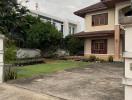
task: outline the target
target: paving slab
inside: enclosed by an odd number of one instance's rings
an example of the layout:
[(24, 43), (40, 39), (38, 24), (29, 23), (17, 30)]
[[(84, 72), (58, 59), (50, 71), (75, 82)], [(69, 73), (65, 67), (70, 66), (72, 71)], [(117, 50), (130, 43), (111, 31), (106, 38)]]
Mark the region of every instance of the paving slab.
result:
[(47, 94), (57, 97), (63, 98), (67, 100), (124, 100), (124, 94), (122, 82), (123, 73), (124, 65), (123, 63), (102, 63), (104, 64), (98, 63), (94, 63), (96, 64), (91, 64), (85, 67), (81, 68), (76, 68), (68, 70), (61, 72), (45, 75), (40, 76), (32, 78), (17, 80), (9, 83), (11, 84), (34, 91), (38, 93)]

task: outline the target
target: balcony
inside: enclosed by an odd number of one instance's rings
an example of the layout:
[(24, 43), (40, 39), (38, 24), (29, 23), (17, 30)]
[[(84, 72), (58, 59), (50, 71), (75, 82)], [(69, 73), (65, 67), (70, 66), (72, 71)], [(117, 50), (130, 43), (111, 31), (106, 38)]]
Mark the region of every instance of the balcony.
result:
[(119, 19), (119, 23), (123, 25), (130, 24), (132, 24), (132, 16), (125, 16), (120, 18)]
[(119, 24), (126, 25), (132, 24), (132, 10), (131, 6), (127, 6), (119, 10)]

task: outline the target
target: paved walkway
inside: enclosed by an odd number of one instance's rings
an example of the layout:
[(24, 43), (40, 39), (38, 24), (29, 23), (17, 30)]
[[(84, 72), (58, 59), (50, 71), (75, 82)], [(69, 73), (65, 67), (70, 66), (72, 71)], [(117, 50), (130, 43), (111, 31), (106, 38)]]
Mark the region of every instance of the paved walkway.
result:
[(98, 64), (93, 64), (82, 68), (78, 68), (67, 70), (63, 72), (60, 72), (42, 76), (34, 78), (18, 80), (11, 83), (14, 85), (28, 89), (37, 92), (35, 93), (49, 94), (54, 96), (63, 98), (69, 100), (124, 100), (124, 96), (123, 85), (121, 84), (123, 75), (123, 63), (106, 63), (102, 64), (96, 63)]
[(30, 91), (25, 89), (19, 88), (11, 85), (5, 84), (0, 84), (0, 100), (60, 100), (58, 99), (44, 94), (42, 94), (35, 92)]

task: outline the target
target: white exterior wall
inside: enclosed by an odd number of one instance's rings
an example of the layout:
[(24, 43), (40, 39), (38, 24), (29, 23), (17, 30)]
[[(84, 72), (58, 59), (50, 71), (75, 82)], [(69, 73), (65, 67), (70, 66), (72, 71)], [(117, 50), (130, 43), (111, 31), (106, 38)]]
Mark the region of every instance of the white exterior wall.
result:
[[(123, 83), (125, 86), (125, 100), (132, 100), (132, 94), (131, 96), (132, 92), (132, 45), (131, 47), (132, 39), (132, 25), (124, 25), (126, 26), (121, 27), (125, 29), (125, 52), (123, 56), (124, 56), (125, 60), (125, 78), (123, 79)], [(119, 11), (123, 8), (128, 7), (126, 6), (130, 6), (130, 1), (125, 1), (127, 2), (123, 2), (116, 4), (115, 13), (115, 25), (119, 25), (119, 17), (120, 19)]]
[[(132, 39), (132, 25), (128, 25), (122, 26), (121, 24), (121, 27), (125, 29), (125, 52), (123, 56), (124, 56), (125, 60), (125, 75), (123, 81), (124, 86), (125, 84), (125, 100), (132, 100), (132, 94), (131, 96), (132, 92), (132, 45), (131, 47)], [(130, 6), (130, 1), (126, 1), (126, 2), (117, 3), (115, 7), (115, 25), (119, 25), (120, 24), (119, 21), (120, 16), (119, 11), (123, 8), (128, 7), (126, 6)]]
[(124, 56), (125, 56), (125, 77), (128, 78), (132, 78), (132, 68), (131, 70), (132, 64), (132, 45), (131, 47), (132, 39), (132, 26), (128, 26), (130, 27), (126, 27), (125, 30), (125, 52), (126, 52)]
[[(37, 11), (31, 11), (32, 13), (30, 14), (36, 16), (40, 15), (48, 18), (50, 19), (42, 18), (40, 19), (45, 22), (50, 21), (52, 24), (55, 23), (55, 26), (58, 30), (59, 32), (61, 29), (61, 25), (63, 25), (63, 35), (64, 37), (70, 34), (69, 31), (69, 27), (71, 26), (75, 28), (75, 33), (80, 32), (81, 28), (80, 23), (78, 22), (66, 19), (62, 19), (58, 17), (54, 16), (44, 13)], [(58, 21), (60, 22), (55, 22)], [(58, 23), (61, 22), (63, 23)], [(54, 21), (55, 20), (57, 21)]]
[(4, 36), (1, 36), (0, 34), (0, 82), (1, 84), (4, 80), (4, 55), (3, 57), (4, 53)]
[(132, 100), (132, 94), (131, 96), (132, 90), (132, 86), (125, 86), (125, 100)]

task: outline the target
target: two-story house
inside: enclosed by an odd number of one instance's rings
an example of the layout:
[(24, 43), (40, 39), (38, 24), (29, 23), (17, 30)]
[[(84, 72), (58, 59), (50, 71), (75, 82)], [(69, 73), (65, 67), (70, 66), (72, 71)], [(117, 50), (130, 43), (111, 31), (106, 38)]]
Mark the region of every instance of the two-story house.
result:
[(125, 60), (125, 69), (123, 81), (124, 86), (125, 96), (124, 100), (132, 100), (132, 94), (131, 96), (132, 90), (132, 0), (101, 0), (100, 2), (93, 5), (80, 10), (75, 12), (75, 14), (81, 17), (85, 18), (86, 31), (78, 33), (75, 36), (82, 38), (85, 40), (85, 48), (84, 52), (85, 56), (94, 55), (95, 55), (102, 58), (108, 58), (109, 55), (113, 56), (115, 61), (120, 61), (122, 57), (122, 53)]
[(128, 19), (127, 23), (128, 21), (129, 23), (129, 18), (128, 18), (132, 13), (131, 14), (130, 0), (101, 0), (101, 1), (95, 4), (82, 9), (75, 12), (73, 13), (83, 18), (85, 18), (85, 31), (78, 33), (74, 36), (76, 36), (85, 40), (84, 47), (84, 54), (86, 57), (92, 55), (94, 55), (100, 58), (107, 59), (108, 59), (109, 56), (113, 56), (115, 61), (120, 61), (122, 57), (122, 53), (124, 50), (124, 36), (125, 30), (120, 26), (121, 22), (123, 24), (124, 22), (122, 21), (126, 20), (126, 16)]

